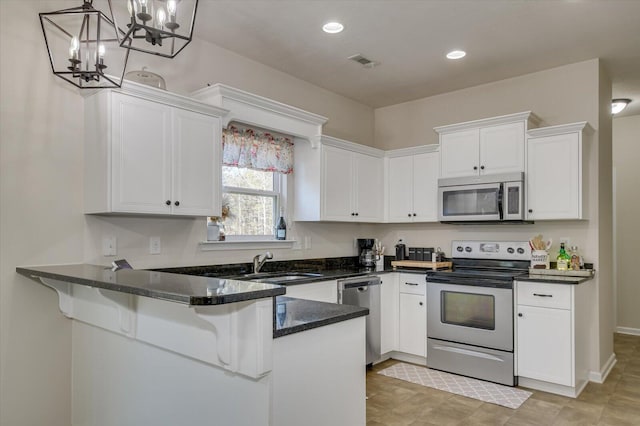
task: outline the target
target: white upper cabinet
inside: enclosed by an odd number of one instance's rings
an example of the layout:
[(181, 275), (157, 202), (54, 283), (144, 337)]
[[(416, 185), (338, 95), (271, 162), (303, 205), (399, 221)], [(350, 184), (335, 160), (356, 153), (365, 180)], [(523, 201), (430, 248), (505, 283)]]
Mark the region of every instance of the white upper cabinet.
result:
[(316, 148), (309, 144), (296, 144), (294, 158), (295, 220), (303, 221), (383, 222), (384, 213), (383, 209), (384, 187), (384, 172), (383, 151), (329, 137), (323, 136), (321, 145)]
[(418, 148), (405, 149), (388, 152), (387, 175), (387, 221), (392, 222), (428, 222), (437, 221), (437, 184), (439, 164), (439, 153), (432, 150), (438, 146), (431, 145)]
[(583, 194), (583, 180), (586, 176), (583, 167), (584, 133), (590, 128), (586, 122), (548, 127), (528, 131), (527, 150), (527, 171), (526, 175), (527, 189), (526, 193), (527, 203), (527, 220), (586, 219), (586, 212)]
[(515, 114), (438, 127), (434, 129), (439, 135), (440, 143), (440, 177), (445, 178), (472, 176), (525, 171), (525, 140), (526, 130), (530, 127), (534, 127), (539, 123), (539, 119), (532, 112), (524, 112)]
[(168, 215), (199, 216), (218, 215), (220, 210), (220, 161), (221, 133), (220, 116), (224, 115), (224, 110), (199, 103), (187, 98), (132, 83), (127, 83), (120, 90), (102, 90), (85, 98), (85, 213), (159, 214)]

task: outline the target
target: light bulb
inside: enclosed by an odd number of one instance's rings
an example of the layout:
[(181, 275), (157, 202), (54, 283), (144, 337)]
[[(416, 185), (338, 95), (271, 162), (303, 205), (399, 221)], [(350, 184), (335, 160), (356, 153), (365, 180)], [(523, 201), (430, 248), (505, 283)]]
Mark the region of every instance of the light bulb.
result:
[(166, 14), (164, 10), (165, 9), (159, 8), (157, 12), (156, 18), (157, 22), (157, 26), (158, 28), (162, 28), (166, 20)]
[(79, 39), (75, 36), (71, 39), (69, 51), (69, 55), (71, 59), (77, 59), (79, 48)]
[(100, 44), (98, 48), (98, 56), (99, 58), (103, 58), (106, 52), (106, 48), (105, 48), (104, 44)]
[(169, 14), (171, 16), (176, 14), (177, 6), (177, 2), (174, 0), (168, 0), (167, 3), (167, 11)]

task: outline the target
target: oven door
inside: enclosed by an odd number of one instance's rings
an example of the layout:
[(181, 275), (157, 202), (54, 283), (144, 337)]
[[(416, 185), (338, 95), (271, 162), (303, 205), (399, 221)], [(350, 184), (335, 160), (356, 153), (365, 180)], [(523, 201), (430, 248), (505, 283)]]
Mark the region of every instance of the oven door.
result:
[(513, 351), (513, 290), (509, 288), (498, 288), (456, 284), (427, 282), (427, 336), (431, 338), (508, 351)]
[(439, 206), (438, 219), (443, 222), (456, 221), (498, 221), (503, 219), (502, 202), (503, 183), (485, 183), (483, 184), (468, 184), (456, 186), (441, 186), (438, 190), (438, 200)]

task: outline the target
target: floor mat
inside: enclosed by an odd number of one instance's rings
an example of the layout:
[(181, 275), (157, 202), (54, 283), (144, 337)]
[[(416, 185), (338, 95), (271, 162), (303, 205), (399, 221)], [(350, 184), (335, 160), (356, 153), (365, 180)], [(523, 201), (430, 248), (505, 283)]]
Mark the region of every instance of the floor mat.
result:
[(514, 409), (518, 407), (530, 397), (532, 393), (520, 389), (456, 375), (406, 363), (399, 362), (392, 366), (378, 372), (378, 374), (441, 390)]

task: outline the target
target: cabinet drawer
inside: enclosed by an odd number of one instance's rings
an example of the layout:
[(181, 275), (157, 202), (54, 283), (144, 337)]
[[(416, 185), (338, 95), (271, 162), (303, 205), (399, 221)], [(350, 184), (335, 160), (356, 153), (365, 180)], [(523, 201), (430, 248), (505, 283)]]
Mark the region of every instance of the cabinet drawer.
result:
[(399, 292), (402, 293), (409, 294), (426, 295), (426, 279), (425, 275), (421, 274), (401, 274), (399, 284)]
[(517, 305), (523, 305), (563, 309), (571, 309), (571, 287), (567, 285), (553, 284), (533, 282), (517, 282)]

